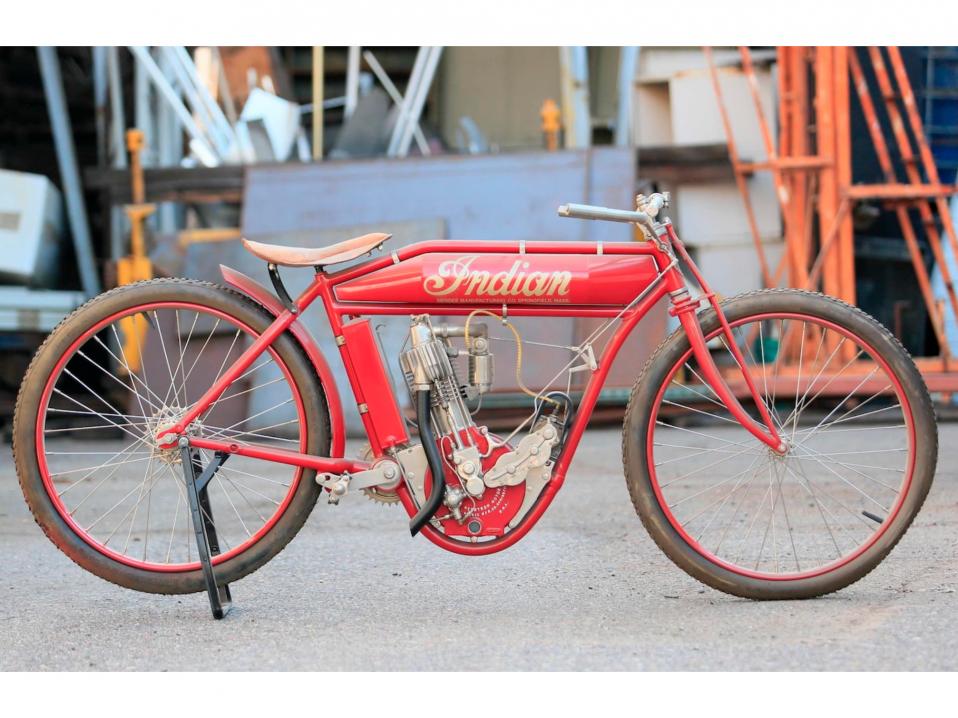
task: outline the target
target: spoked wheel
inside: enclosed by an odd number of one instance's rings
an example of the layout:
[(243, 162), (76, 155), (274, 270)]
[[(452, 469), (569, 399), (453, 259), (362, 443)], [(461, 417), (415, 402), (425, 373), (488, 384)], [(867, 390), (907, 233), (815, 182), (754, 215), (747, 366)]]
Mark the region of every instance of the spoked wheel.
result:
[[(153, 437), (177, 421), (271, 322), (269, 314), (237, 294), (208, 284), (179, 280), (156, 280), (110, 291), (76, 311), (53, 332), (35, 358), (23, 382), (15, 419), (15, 455), (21, 486), (37, 520), (57, 546), (85, 568), (113, 582), (139, 590), (166, 594), (203, 590), (179, 448), (161, 449)], [(288, 337), (281, 337), (189, 428), (191, 434), (323, 454), (329, 450), (328, 417), (322, 391), (299, 347)], [(212, 560), (219, 579), (228, 582), (249, 574), (282, 549), (304, 522), (319, 493), (311, 472), (232, 455), (208, 487), (209, 511), (222, 552)], [(204, 466), (212, 458), (208, 452), (199, 452)]]
[[(901, 345), (871, 317), (834, 299), (791, 289), (746, 294), (722, 305), (748, 369), (788, 449), (783, 457), (771, 451), (741, 427), (703, 378), (683, 331), (673, 335), (656, 351), (632, 394), (624, 436), (624, 459), (630, 494), (643, 523), (666, 554), (693, 577), (730, 594), (759, 599), (807, 598), (835, 591), (857, 580), (877, 566), (907, 530), (929, 490), (937, 460), (937, 430), (932, 406), (919, 372)], [(712, 311), (702, 319), (712, 356), (749, 413), (759, 419), (755, 404), (747, 396), (742, 375)]]

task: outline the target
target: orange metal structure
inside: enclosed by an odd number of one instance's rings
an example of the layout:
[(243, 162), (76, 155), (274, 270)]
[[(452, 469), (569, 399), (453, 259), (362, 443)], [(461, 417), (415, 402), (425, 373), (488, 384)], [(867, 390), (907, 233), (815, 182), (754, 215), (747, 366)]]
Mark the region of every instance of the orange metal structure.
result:
[[(958, 392), (958, 378), (944, 333), (943, 308), (936, 301), (909, 210), (916, 210), (927, 241), (941, 272), (950, 306), (958, 318), (958, 297), (944, 257), (940, 225), (954, 254), (958, 258), (958, 241), (946, 198), (958, 192), (958, 187), (942, 184), (919, 116), (915, 97), (898, 48), (808, 47), (777, 47), (779, 138), (773, 138), (762, 105), (750, 50), (740, 47), (741, 64), (755, 107), (767, 158), (749, 163), (740, 158), (711, 50), (704, 48), (727, 140), (729, 155), (767, 287), (783, 285), (821, 290), (852, 304), (856, 304), (853, 211), (857, 202), (872, 200), (894, 209), (940, 349), (940, 355), (916, 360), (932, 391)], [(749, 194), (748, 177), (759, 171), (771, 171), (783, 221), (785, 252), (774, 270), (768, 265)], [(853, 91), (859, 100), (885, 182), (875, 184), (852, 184), (850, 101)], [(870, 62), (905, 177), (896, 176), (896, 166), (863, 70), (864, 57)], [(790, 344), (783, 340), (783, 351), (790, 352)]]

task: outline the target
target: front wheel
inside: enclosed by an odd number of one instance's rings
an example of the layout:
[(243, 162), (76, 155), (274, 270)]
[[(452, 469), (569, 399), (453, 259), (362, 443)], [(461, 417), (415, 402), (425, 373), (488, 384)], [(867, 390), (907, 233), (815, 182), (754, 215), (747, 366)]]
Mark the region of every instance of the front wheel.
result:
[[(704, 583), (731, 594), (756, 599), (809, 598), (836, 591), (861, 578), (877, 566), (903, 536), (927, 496), (937, 463), (937, 428), (932, 404), (919, 372), (906, 351), (884, 327), (860, 310), (823, 295), (793, 290), (752, 291), (730, 300), (722, 306), (760, 397), (789, 448), (784, 457), (774, 453), (744, 430), (704, 380), (684, 331), (676, 331), (653, 355), (633, 390), (625, 420), (623, 455), (628, 487), (637, 512), (653, 539), (676, 564)], [(761, 421), (714, 311), (699, 316), (709, 348), (727, 381), (750, 415)]]

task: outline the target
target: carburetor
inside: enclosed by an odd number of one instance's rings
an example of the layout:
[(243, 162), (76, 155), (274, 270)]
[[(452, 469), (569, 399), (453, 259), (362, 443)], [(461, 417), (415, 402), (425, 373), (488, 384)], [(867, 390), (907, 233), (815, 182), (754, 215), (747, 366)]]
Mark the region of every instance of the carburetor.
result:
[(489, 350), (489, 343), (486, 325), (482, 324), (476, 328), (480, 330), (477, 336), (472, 336), (468, 350), (468, 384), (473, 387), (478, 395), (486, 394), (492, 387), (494, 380), (494, 356)]

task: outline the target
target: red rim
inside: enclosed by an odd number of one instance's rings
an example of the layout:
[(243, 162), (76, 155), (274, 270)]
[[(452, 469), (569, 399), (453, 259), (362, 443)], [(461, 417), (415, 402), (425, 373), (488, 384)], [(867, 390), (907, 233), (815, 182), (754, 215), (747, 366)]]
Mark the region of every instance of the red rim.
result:
[[(736, 574), (760, 580), (791, 581), (813, 578), (829, 573), (846, 565), (861, 556), (881, 538), (896, 519), (909, 492), (913, 476), (915, 460), (915, 430), (910, 404), (898, 378), (879, 354), (868, 342), (829, 320), (793, 312), (756, 314), (731, 322), (730, 326), (734, 328), (746, 323), (772, 319), (799, 320), (827, 327), (860, 344), (888, 375), (902, 407), (908, 431), (909, 459), (901, 491), (887, 518), (871, 537), (846, 556), (812, 570), (783, 575), (764, 573), (747, 569), (717, 557), (688, 534), (670, 509), (663, 495), (655, 472), (654, 447), (654, 433), (662, 400), (676, 373), (692, 355), (691, 347), (679, 358), (659, 388), (655, 398), (646, 437), (646, 458), (650, 482), (659, 507), (672, 527), (694, 551), (712, 563)], [(723, 331), (720, 327), (706, 336), (706, 340), (711, 340)]]
[[(44, 489), (60, 516), (77, 536), (107, 558), (137, 569), (162, 573), (176, 573), (193, 571), (201, 568), (199, 561), (175, 564), (160, 564), (141, 561), (117, 552), (98, 542), (76, 523), (68, 511), (54, 485), (46, 462), (45, 437), (46, 419), (50, 396), (65, 366), (80, 347), (96, 334), (111, 323), (130, 315), (157, 309), (183, 309), (211, 315), (231, 323), (255, 339), (259, 334), (237, 318), (211, 307), (187, 302), (153, 302), (126, 309), (108, 316), (87, 330), (71, 344), (58, 361), (48, 378), (41, 396), (35, 432), (38, 464)], [(213, 565), (218, 565), (250, 549), (268, 533), (284, 514), (298, 487), (302, 472), (302, 468), (297, 468), (290, 483), (289, 489), (274, 513), (257, 532), (233, 548), (212, 558)], [(302, 398), (288, 368), (274, 349), (269, 346), (268, 351), (285, 376), (294, 398), (299, 422), (301, 427), (300, 451), (305, 451), (308, 434), (308, 429)]]

